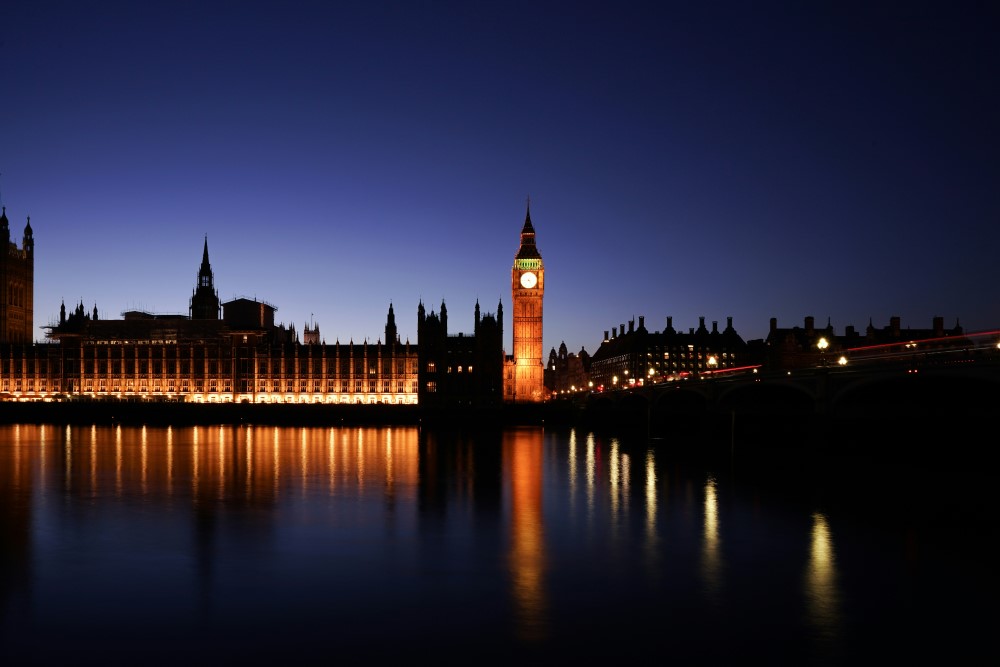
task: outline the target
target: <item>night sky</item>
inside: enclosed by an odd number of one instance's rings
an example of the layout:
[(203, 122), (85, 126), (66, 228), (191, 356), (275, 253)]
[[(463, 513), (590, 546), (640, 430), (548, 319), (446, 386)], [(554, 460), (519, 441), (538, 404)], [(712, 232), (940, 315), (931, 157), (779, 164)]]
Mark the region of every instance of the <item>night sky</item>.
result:
[(996, 253), (1000, 239), (1000, 21), (996, 2), (582, 3), (504, 2), (4, 2), (0, 7), (0, 194), (18, 244), (28, 215), (36, 240), (34, 310), (39, 340), (64, 301), (115, 319), (128, 309), (187, 314), (206, 236), (220, 298), (255, 297), (277, 306), (277, 320), (301, 328), (314, 319), (327, 343), (381, 339), (389, 302), (394, 304), (400, 336), (416, 343), (416, 304), (448, 307), (450, 332), (472, 332), (475, 300), (489, 313), (502, 301), (510, 353), (510, 272), (528, 200), (546, 270), (544, 346), (596, 351), (604, 331), (642, 315), (649, 330), (662, 330), (668, 315), (679, 330), (732, 319), (744, 340), (766, 337), (770, 317), (790, 327), (813, 315), (818, 325), (883, 327), (896, 315), (904, 327), (929, 328), (936, 315), (971, 332), (999, 326)]

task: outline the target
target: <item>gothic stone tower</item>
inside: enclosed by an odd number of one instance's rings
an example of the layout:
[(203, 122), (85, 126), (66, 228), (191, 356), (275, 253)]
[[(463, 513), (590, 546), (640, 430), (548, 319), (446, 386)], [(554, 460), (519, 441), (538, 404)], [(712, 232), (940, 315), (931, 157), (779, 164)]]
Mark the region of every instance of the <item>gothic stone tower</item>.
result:
[(214, 275), (210, 265), (206, 238), (204, 244), (203, 257), (198, 276), (198, 282), (190, 301), (190, 318), (194, 320), (218, 320), (220, 316), (220, 301), (217, 291), (214, 287)]
[(18, 249), (16, 242), (11, 241), (9, 223), (4, 206), (0, 218), (0, 343), (31, 343), (33, 339), (33, 288), (34, 242), (29, 216), (24, 231), (22, 248)]
[(539, 402), (544, 399), (543, 382), (544, 375), (543, 354), (543, 318), (544, 266), (535, 242), (535, 231), (531, 223), (529, 205), (520, 237), (520, 245), (515, 257), (512, 270), (513, 338), (513, 372), (507, 381), (512, 383), (505, 392), (509, 399), (518, 402)]

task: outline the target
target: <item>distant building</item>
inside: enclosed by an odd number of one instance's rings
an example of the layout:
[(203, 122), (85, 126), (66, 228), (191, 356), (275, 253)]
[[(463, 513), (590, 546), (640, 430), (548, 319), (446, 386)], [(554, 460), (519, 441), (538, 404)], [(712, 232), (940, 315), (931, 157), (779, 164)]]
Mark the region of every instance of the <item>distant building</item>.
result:
[(776, 318), (771, 318), (769, 330), (759, 361), (770, 371), (785, 371), (822, 365), (839, 364), (842, 357), (844, 363), (882, 363), (916, 355), (924, 355), (936, 349), (953, 349), (970, 343), (958, 321), (951, 329), (945, 329), (943, 317), (934, 316), (931, 328), (902, 328), (900, 317), (892, 316), (888, 325), (877, 329), (870, 320), (863, 334), (852, 325), (846, 326), (843, 335), (837, 335), (828, 319), (826, 327), (816, 328), (814, 317), (806, 316), (801, 327), (779, 328)]
[[(191, 297), (189, 315), (127, 311), (118, 319), (99, 319), (96, 304), (91, 314), (80, 302), (70, 313), (62, 303), (58, 322), (47, 327), (48, 343), (33, 344), (26, 332), (0, 344), (0, 400), (38, 400), (71, 397), (194, 402), (423, 404), (448, 406), (500, 404), (504, 397), (503, 304), (498, 304), (496, 314), (482, 314), (477, 302), (472, 333), (448, 334), (447, 309), (442, 302), (440, 315), (426, 312), (422, 303), (418, 305), (418, 338), (422, 345), (399, 340), (393, 305), (389, 303), (384, 340), (327, 344), (321, 341), (318, 323), (307, 323), (301, 343), (293, 327), (275, 323), (276, 306), (243, 296), (220, 304), (206, 242), (196, 284)], [(31, 295), (30, 272), (8, 270), (11, 300), (19, 308)], [(33, 245), (29, 226), (26, 230), (26, 252), (9, 253), (17, 259), (29, 258)], [(3, 312), (19, 323), (25, 320), (23, 312), (11, 308)], [(14, 325), (3, 329), (18, 334)]]
[(746, 344), (732, 326), (732, 318), (727, 318), (727, 327), (720, 332), (715, 321), (710, 332), (706, 327), (704, 317), (699, 318), (699, 327), (682, 334), (674, 329), (671, 317), (667, 317), (665, 330), (650, 332), (645, 328), (644, 317), (640, 316), (637, 328), (633, 319), (628, 322), (628, 331), (622, 323), (618, 330), (605, 331), (601, 345), (591, 358), (589, 380), (598, 391), (683, 378), (705, 372), (733, 368), (746, 364)]
[(558, 352), (553, 347), (550, 351), (546, 372), (546, 388), (552, 395), (557, 395), (587, 390), (589, 382), (590, 356), (583, 347), (578, 353), (569, 353), (564, 341), (560, 346)]
[(29, 217), (25, 226), (21, 249), (11, 238), (9, 223), (4, 205), (0, 214), (0, 243), (2, 247), (0, 254), (0, 343), (30, 343), (34, 340), (33, 303), (34, 251), (34, 239)]
[(275, 325), (275, 306), (255, 299), (238, 298), (219, 306), (206, 240), (197, 284), (191, 300), (190, 315), (159, 315), (130, 310), (117, 320), (98, 319), (96, 305), (92, 314), (86, 312), (81, 302), (71, 314), (62, 305), (58, 323), (48, 327), (49, 344), (0, 344), (0, 398), (40, 399), (68, 395), (84, 397), (199, 402), (310, 403), (376, 403), (413, 404), (417, 402), (417, 346), (398, 342), (391, 303), (385, 332), (392, 337), (384, 341), (325, 345), (318, 342), (318, 327), (307, 329), (307, 344), (299, 343), (293, 326)]

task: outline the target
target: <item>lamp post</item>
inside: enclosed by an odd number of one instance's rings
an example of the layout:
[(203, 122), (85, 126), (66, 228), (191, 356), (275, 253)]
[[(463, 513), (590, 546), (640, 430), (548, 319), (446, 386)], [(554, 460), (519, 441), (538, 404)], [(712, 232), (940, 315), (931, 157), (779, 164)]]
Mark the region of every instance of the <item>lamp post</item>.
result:
[(817, 342), (817, 348), (819, 349), (821, 356), (821, 365), (825, 367), (826, 365), (826, 360), (825, 353), (828, 347), (829, 347), (829, 343), (825, 337), (821, 337)]

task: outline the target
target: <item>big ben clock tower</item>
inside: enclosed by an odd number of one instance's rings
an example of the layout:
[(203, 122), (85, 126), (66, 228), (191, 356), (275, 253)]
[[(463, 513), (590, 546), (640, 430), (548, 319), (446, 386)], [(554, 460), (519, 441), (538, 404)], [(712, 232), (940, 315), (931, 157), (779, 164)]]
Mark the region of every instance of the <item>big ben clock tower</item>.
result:
[(540, 402), (544, 399), (543, 327), (544, 266), (535, 241), (535, 232), (530, 217), (530, 201), (520, 236), (520, 245), (515, 256), (512, 272), (513, 329), (513, 370), (512, 385), (508, 394), (515, 402)]

